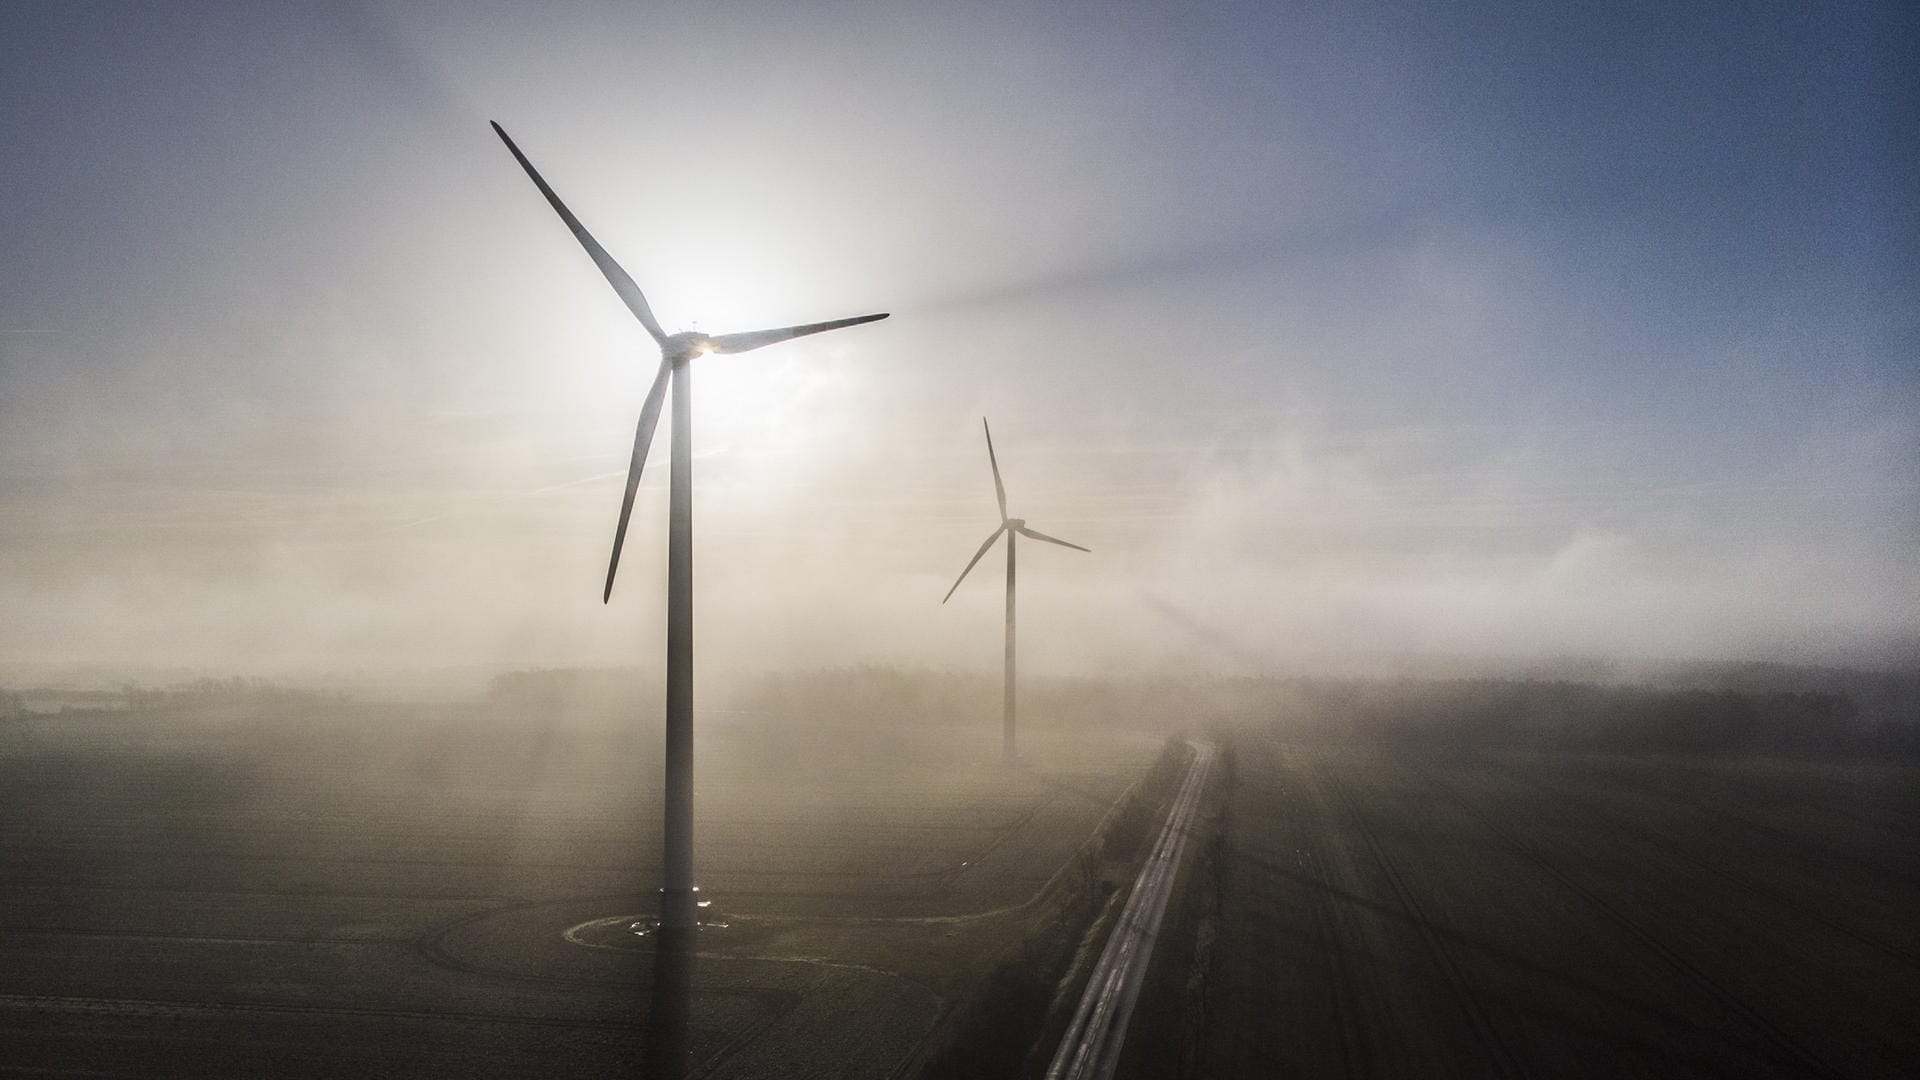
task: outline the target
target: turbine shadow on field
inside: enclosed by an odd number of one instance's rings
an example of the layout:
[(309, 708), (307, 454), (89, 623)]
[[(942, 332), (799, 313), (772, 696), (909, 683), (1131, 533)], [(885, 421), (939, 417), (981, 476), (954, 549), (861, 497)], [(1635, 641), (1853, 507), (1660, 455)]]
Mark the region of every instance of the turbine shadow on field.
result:
[(694, 948), (697, 930), (662, 928), (654, 932), (653, 970), (645, 1035), (644, 1076), (664, 1080), (680, 1080), (687, 1075), (690, 1053), (689, 1029)]

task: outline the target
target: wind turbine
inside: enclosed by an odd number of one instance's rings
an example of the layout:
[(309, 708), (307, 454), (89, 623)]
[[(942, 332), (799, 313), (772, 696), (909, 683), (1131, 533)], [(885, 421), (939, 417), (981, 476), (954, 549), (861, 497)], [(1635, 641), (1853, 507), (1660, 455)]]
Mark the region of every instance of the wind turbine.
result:
[(641, 324), (660, 347), (661, 363), (641, 410), (603, 593), (603, 604), (610, 596), (640, 476), (669, 384), (673, 395), (670, 482), (663, 885), (661, 889), (660, 926), (672, 931), (696, 926), (697, 894), (692, 871), (692, 747), (693, 579), (690, 408), (690, 361), (701, 355), (739, 353), (795, 338), (888, 318), (885, 312), (823, 322), (727, 334), (665, 333), (635, 282), (570, 211), (497, 122), (491, 126)]
[(942, 605), (950, 598), (967, 575), (1003, 533), (1007, 539), (1007, 559), (1005, 633), (1005, 672), (1003, 730), (1003, 756), (1010, 761), (1014, 758), (1016, 660), (1015, 595), (1016, 541), (1018, 535), (1084, 552), (1090, 549), (1029, 529), (1024, 519), (1008, 517), (1006, 494), (994, 454), (989, 426), (983, 416), (983, 425), (1001, 520), (1000, 524), (979, 548), (943, 599)]

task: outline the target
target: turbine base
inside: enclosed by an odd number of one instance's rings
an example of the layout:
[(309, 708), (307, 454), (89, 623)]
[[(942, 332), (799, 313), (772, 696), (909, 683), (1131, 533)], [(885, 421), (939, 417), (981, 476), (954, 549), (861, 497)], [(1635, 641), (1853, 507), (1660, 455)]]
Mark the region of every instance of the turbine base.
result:
[(680, 929), (693, 929), (699, 925), (699, 889), (695, 887), (681, 889), (665, 888), (660, 889), (660, 928), (669, 930)]

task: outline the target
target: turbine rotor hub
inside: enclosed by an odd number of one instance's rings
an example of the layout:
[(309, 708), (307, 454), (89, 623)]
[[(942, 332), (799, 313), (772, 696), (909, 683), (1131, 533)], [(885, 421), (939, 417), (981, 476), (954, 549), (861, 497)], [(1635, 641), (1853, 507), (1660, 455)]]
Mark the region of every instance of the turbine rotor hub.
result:
[(677, 363), (682, 362), (711, 351), (711, 343), (706, 335), (696, 332), (684, 332), (669, 336), (661, 346), (669, 358)]

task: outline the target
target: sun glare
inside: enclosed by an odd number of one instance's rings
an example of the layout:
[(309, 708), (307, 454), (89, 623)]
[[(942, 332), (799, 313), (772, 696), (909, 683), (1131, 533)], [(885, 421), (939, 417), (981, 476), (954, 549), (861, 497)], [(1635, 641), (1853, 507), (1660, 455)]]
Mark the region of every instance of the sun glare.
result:
[(834, 378), (828, 373), (830, 361), (797, 342), (776, 347), (795, 355), (778, 354), (772, 348), (747, 354), (707, 356), (693, 367), (696, 448), (760, 466), (788, 464), (824, 439), (826, 428), (821, 401)]
[[(826, 335), (786, 342), (741, 354), (716, 354), (706, 347), (691, 368), (694, 393), (694, 435), (696, 452), (703, 456), (703, 471), (727, 472), (741, 465), (743, 482), (805, 468), (803, 458), (833, 441), (835, 388), (843, 381), (837, 356), (852, 343)], [(769, 240), (765, 236), (708, 237), (675, 260), (673, 276), (648, 292), (667, 330), (719, 334), (750, 331), (837, 314), (805, 310), (804, 274), (776, 254), (769, 256)]]
[(779, 323), (777, 311), (794, 303), (794, 272), (799, 269), (771, 266), (763, 251), (747, 241), (731, 242), (725, 239), (704, 238), (697, 244), (673, 245), (686, 251), (667, 260), (673, 271), (642, 285), (668, 333), (692, 330), (710, 334), (748, 330)]

